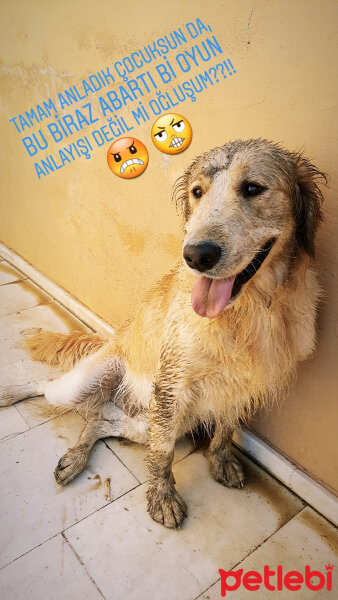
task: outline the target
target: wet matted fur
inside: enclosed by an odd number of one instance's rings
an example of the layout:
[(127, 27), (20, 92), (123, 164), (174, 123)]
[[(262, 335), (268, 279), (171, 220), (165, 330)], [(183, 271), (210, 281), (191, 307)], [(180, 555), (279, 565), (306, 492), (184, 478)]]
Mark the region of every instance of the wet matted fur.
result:
[(312, 262), (315, 232), (320, 221), (322, 195), (317, 182), (326, 176), (299, 153), (292, 153), (273, 143), (260, 139), (229, 143), (198, 156), (175, 185), (174, 195), (183, 212), (184, 222), (183, 256), (175, 268), (148, 293), (132, 320), (122, 325), (112, 340), (106, 340), (97, 335), (40, 333), (29, 340), (28, 345), (33, 358), (69, 368), (81, 358), (75, 367), (55, 381), (42, 383), (41, 389), (50, 404), (80, 408), (85, 411), (88, 423), (77, 444), (61, 458), (55, 471), (56, 481), (65, 485), (84, 468), (90, 451), (96, 440), (105, 436), (122, 436), (146, 445), (149, 476), (148, 510), (152, 518), (168, 527), (179, 528), (186, 514), (186, 505), (176, 490), (171, 472), (175, 440), (202, 423), (213, 432), (208, 454), (211, 471), (216, 480), (227, 486), (243, 487), (242, 468), (231, 452), (232, 433), (241, 418), (247, 418), (254, 410), (279, 396), (292, 377), (297, 362), (307, 358), (313, 352), (315, 341), (315, 319), (319, 290)]

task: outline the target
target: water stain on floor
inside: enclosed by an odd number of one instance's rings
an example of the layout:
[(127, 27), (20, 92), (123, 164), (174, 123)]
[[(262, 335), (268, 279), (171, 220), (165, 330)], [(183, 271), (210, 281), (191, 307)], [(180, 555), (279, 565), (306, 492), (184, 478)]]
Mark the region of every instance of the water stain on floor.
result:
[(98, 474), (97, 474), (93, 477), (87, 477), (87, 479), (92, 480), (96, 480), (94, 484), (90, 487), (90, 491), (92, 491), (96, 490), (101, 486), (102, 482), (101, 476)]

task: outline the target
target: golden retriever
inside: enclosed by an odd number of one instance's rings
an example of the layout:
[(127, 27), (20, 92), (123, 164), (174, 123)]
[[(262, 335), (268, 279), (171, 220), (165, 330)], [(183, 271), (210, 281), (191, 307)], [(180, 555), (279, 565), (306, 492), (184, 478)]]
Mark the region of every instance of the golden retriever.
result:
[(55, 381), (41, 383), (41, 390), (50, 404), (85, 409), (88, 422), (77, 444), (60, 459), (55, 471), (56, 481), (64, 486), (84, 468), (93, 444), (103, 436), (122, 436), (146, 445), (149, 476), (148, 510), (152, 518), (170, 528), (179, 528), (186, 514), (186, 504), (176, 490), (172, 470), (173, 451), (176, 440), (202, 423), (212, 428), (213, 434), (207, 454), (212, 475), (225, 486), (243, 487), (243, 471), (231, 450), (232, 433), (240, 419), (279, 394), (289, 381), (297, 362), (309, 356), (314, 349), (316, 308), (319, 296), (319, 288), (311, 261), (313, 257), (315, 232), (320, 221), (322, 195), (316, 181), (325, 175), (300, 154), (287, 151), (278, 145), (262, 139), (252, 139), (245, 141), (238, 140), (209, 151), (196, 158), (176, 184), (173, 193), (183, 210), (184, 230), (183, 255), (178, 264), (144, 299), (132, 320), (124, 324), (109, 341), (96, 334), (73, 333), (66, 335), (43, 332), (29, 339), (28, 346), (33, 358), (71, 370)]

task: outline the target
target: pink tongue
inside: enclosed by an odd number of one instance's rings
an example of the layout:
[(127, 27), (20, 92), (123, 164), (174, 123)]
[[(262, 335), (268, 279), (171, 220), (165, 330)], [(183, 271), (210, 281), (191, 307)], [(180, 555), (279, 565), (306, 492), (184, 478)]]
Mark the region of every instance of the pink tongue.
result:
[(230, 300), (235, 277), (235, 276), (225, 279), (213, 279), (203, 276), (197, 278), (192, 290), (192, 295), (191, 297), (193, 310), (199, 315), (203, 317), (214, 318), (223, 310)]

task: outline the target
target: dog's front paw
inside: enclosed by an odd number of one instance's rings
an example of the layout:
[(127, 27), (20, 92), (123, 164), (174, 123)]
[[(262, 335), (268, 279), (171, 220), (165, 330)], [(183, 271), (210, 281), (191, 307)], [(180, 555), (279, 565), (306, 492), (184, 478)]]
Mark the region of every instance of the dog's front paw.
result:
[(147, 493), (148, 505), (148, 511), (150, 515), (155, 521), (164, 525), (165, 527), (179, 530), (186, 515), (187, 517), (187, 508), (185, 503), (174, 487), (169, 487), (164, 490), (160, 490), (150, 487)]
[(239, 461), (235, 457), (231, 456), (230, 458), (226, 459), (215, 454), (209, 454), (208, 457), (210, 466), (210, 470), (215, 480), (228, 487), (232, 487), (243, 488), (244, 484), (244, 475), (242, 467)]
[(69, 449), (60, 459), (54, 473), (55, 478), (57, 483), (61, 485), (65, 485), (71, 481), (77, 475), (82, 472), (87, 462), (88, 454), (85, 452), (79, 446), (74, 448)]

